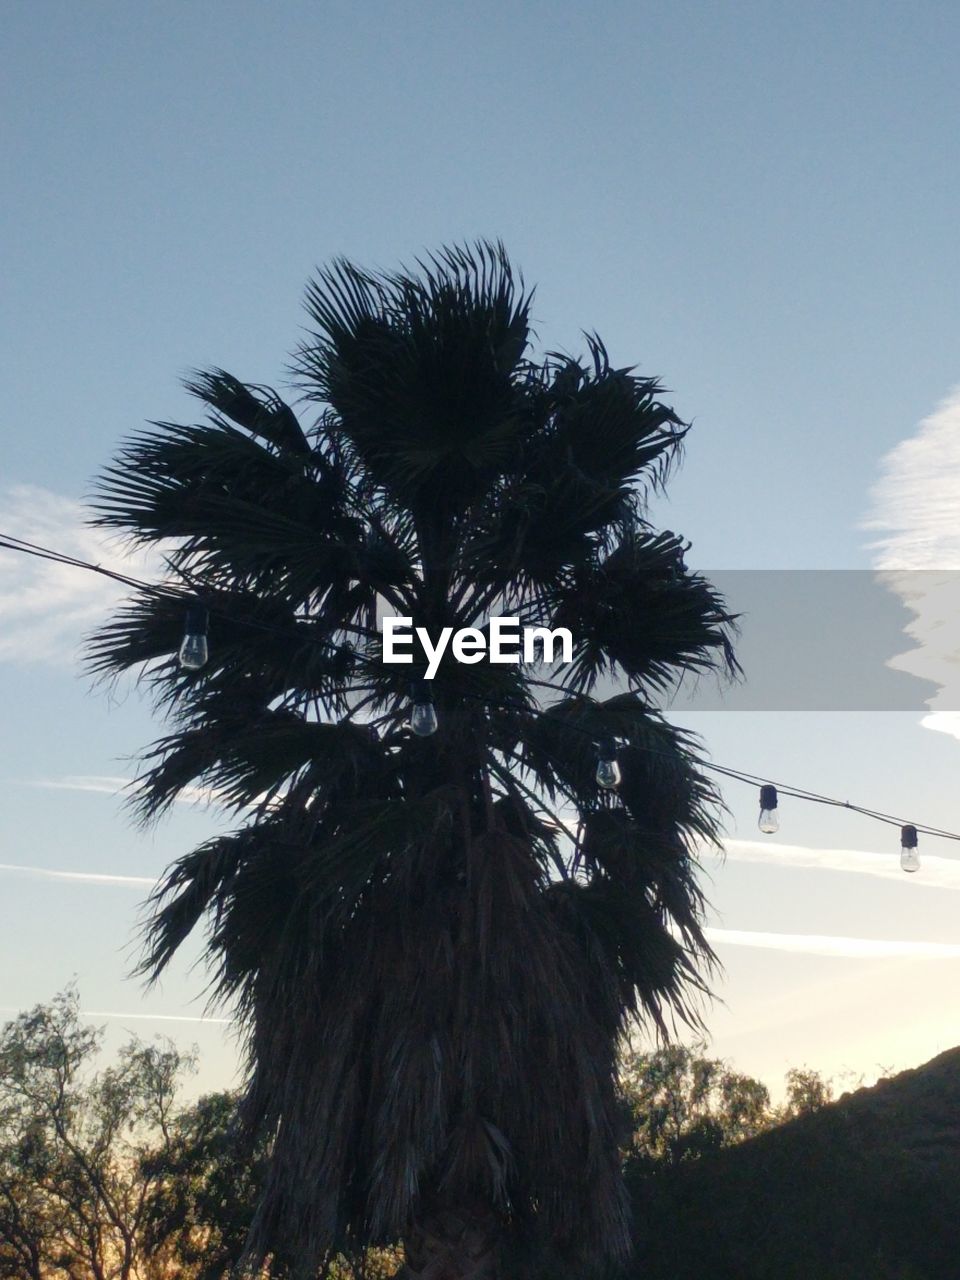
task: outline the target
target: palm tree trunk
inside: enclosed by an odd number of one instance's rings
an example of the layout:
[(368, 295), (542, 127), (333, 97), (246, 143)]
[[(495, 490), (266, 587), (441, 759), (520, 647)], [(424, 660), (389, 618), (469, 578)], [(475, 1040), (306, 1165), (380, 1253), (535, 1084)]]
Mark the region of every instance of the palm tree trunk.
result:
[(405, 1267), (400, 1274), (401, 1280), (495, 1280), (499, 1273), (500, 1221), (490, 1208), (478, 1201), (468, 1205), (460, 1204), (453, 1206), (443, 1204), (424, 1214), (404, 1242), (406, 1257)]

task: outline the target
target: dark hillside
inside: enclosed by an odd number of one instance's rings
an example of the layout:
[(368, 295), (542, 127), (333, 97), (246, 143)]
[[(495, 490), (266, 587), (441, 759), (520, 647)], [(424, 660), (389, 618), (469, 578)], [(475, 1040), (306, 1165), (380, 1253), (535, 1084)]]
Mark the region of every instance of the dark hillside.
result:
[(852, 1094), (755, 1139), (635, 1184), (638, 1248), (631, 1275), (644, 1280), (960, 1280), (960, 1049), (953, 1049), (919, 1067)]

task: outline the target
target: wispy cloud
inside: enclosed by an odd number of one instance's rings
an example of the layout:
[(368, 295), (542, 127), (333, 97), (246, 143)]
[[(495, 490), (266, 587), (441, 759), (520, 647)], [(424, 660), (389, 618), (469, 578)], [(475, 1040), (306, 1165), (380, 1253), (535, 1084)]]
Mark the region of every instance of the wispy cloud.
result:
[(921, 722), (922, 726), (937, 732), (945, 733), (960, 740), (960, 712), (952, 711), (939, 711), (924, 717)]
[[(83, 636), (103, 620), (125, 589), (103, 576), (0, 548), (0, 662), (68, 664), (75, 660)], [(90, 513), (81, 502), (36, 486), (20, 485), (0, 491), (0, 531), (16, 538), (56, 549), (79, 559), (138, 577), (155, 577), (158, 564), (156, 554), (129, 551), (117, 539), (86, 525)]]
[(960, 521), (956, 518), (960, 499), (960, 387), (954, 389), (937, 407), (934, 413), (920, 422), (913, 434), (889, 451), (880, 462), (880, 478), (871, 491), (873, 508), (863, 526), (879, 535), (871, 545), (876, 554), (877, 568), (896, 572), (914, 570), (960, 570)]
[(882, 571), (887, 586), (914, 616), (905, 630), (916, 647), (890, 661), (890, 666), (938, 683), (940, 690), (928, 703), (932, 713), (921, 722), (929, 729), (960, 736), (960, 618), (960, 390), (956, 387), (910, 435), (882, 458), (880, 478), (871, 492), (872, 508), (863, 526), (877, 535), (872, 545), (876, 567)]
[(859, 959), (902, 958), (960, 959), (960, 944), (872, 939), (841, 936), (789, 934), (773, 932), (734, 930), (710, 927), (704, 930), (707, 938), (713, 945), (746, 947), (804, 954)]
[[(906, 878), (900, 869), (898, 855), (837, 848), (816, 848), (771, 842), (730, 839), (724, 842), (725, 856), (731, 861), (781, 867), (849, 873), (903, 882)], [(921, 870), (910, 878), (910, 884), (940, 889), (960, 889), (960, 859), (928, 854), (924, 851), (922, 855)]]

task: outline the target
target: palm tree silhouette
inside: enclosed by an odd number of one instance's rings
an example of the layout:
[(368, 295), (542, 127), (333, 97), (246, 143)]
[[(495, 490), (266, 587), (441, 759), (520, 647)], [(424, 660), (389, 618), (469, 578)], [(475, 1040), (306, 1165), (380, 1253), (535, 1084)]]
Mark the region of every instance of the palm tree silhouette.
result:
[[(588, 337), (589, 359), (530, 355), (529, 295), (499, 243), (441, 250), (410, 271), (370, 272), (338, 259), (306, 293), (313, 330), (296, 355), (296, 381), (317, 416), (308, 428), (274, 392), (213, 369), (186, 384), (210, 411), (203, 425), (156, 424), (127, 443), (99, 485), (96, 522), (168, 549), (168, 589), (136, 593), (91, 641), (91, 667), (105, 677), (143, 666), (172, 730), (149, 749), (135, 801), (144, 820), (158, 816), (186, 787), (205, 786), (239, 815), (237, 831), (202, 844), (171, 867), (152, 902), (143, 972), (156, 977), (203, 918), (215, 993), (236, 1007), (248, 1058), (244, 1120), (273, 1143), (266, 1190), (250, 1236), (248, 1262), (284, 1248), (307, 1276), (334, 1251), (404, 1238), (409, 1272), (438, 1280), (494, 1274), (509, 1251), (555, 1249), (584, 1264), (624, 1256), (630, 1240), (618, 1149), (617, 1046), (633, 1019), (696, 1021), (711, 953), (702, 933), (695, 844), (717, 838), (718, 797), (698, 766), (696, 741), (660, 717), (652, 701), (685, 673), (734, 668), (730, 614), (706, 580), (684, 567), (682, 540), (645, 520), (650, 490), (663, 484), (686, 430), (652, 380), (612, 366), (599, 339)], [(409, 666), (383, 664), (378, 618), (405, 615), (434, 635), (444, 626), (484, 628), (493, 614), (573, 632), (571, 665), (458, 664), (448, 653), (429, 688), (438, 728), (427, 737), (409, 732), (411, 682), (425, 673), (423, 653)], [(209, 662), (195, 670), (176, 663), (187, 603), (209, 617)], [(621, 774), (616, 790), (597, 786), (597, 747)]]

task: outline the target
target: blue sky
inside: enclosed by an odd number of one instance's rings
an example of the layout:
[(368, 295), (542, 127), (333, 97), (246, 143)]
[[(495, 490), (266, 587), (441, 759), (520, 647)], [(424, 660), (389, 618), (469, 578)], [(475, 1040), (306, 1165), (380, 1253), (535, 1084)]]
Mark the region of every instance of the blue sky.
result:
[[(577, 348), (581, 329), (600, 331), (616, 360), (662, 376), (680, 413), (694, 421), (685, 464), (656, 516), (694, 541), (690, 562), (707, 569), (959, 569), (960, 435), (957, 262), (960, 13), (950, 4), (472, 4), (72, 3), (5, 5), (0, 97), (4, 282), (0, 306), (4, 464), (0, 479), (0, 528), (96, 557), (112, 554), (81, 530), (79, 505), (122, 438), (147, 420), (192, 414), (177, 379), (191, 366), (219, 363), (247, 380), (278, 382), (300, 333), (302, 289), (315, 266), (338, 254), (389, 266), (446, 241), (500, 235), (537, 290), (535, 319), (543, 346)], [(77, 674), (76, 642), (109, 604), (100, 586), (9, 561), (0, 561), (0, 675), (5, 731), (0, 742), (0, 864), (149, 879), (219, 822), (213, 812), (182, 807), (153, 834), (132, 829), (113, 792), (157, 727), (135, 689), (109, 699)], [(800, 1060), (830, 1069), (909, 1065), (959, 1042), (956, 957), (816, 953), (814, 944), (748, 945), (717, 939), (727, 975), (710, 1021), (717, 1051), (770, 1080)], [(884, 878), (845, 851), (895, 857), (897, 833), (839, 812), (784, 805), (782, 836), (756, 861), (755, 795), (731, 784), (730, 857), (713, 872), (714, 927), (743, 932), (960, 945), (953, 863), (927, 879)], [(954, 787), (960, 742), (910, 712), (684, 711), (721, 762), (960, 829)], [(89, 1011), (199, 1016), (202, 975), (185, 964), (150, 996), (125, 978), (141, 886), (1, 871), (0, 1006), (12, 1009), (48, 997), (74, 973)], [(232, 1057), (220, 1025), (127, 1020), (110, 1022), (200, 1043), (205, 1085), (228, 1079)], [(781, 845), (831, 852), (813, 868)], [(952, 859), (955, 845), (921, 850)]]

